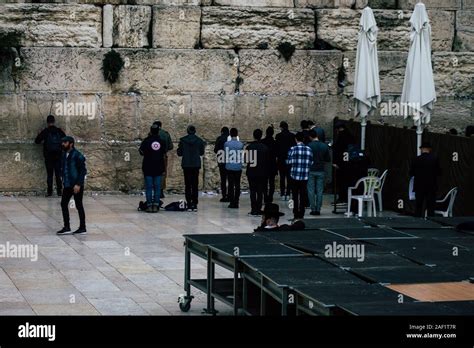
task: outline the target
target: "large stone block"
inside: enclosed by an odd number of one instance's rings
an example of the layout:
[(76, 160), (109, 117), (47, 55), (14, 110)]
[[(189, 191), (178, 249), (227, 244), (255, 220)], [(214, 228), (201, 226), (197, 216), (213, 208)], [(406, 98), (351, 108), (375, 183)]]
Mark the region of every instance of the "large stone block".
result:
[(456, 18), (456, 37), (455, 48), (460, 51), (474, 51), (474, 10), (469, 11), (457, 11)]
[(149, 38), (149, 34), (151, 19), (151, 8), (147, 6), (123, 5), (125, 6), (116, 6), (114, 9), (113, 42), (115, 47), (147, 47), (151, 45)]
[(373, 9), (396, 9), (397, 7), (397, 0), (369, 0), (367, 5)]
[(339, 67), (342, 62), (342, 53), (335, 51), (296, 51), (287, 63), (277, 50), (243, 50), (239, 52), (240, 58), (240, 76), (243, 80), (240, 86), (240, 93), (284, 94), (313, 94), (317, 93), (324, 94), (337, 94), (337, 76)]
[(214, 0), (213, 5), (220, 6), (245, 6), (266, 7), (294, 7), (293, 0)]
[[(401, 94), (403, 86), (405, 72), (406, 68), (407, 54), (406, 52), (397, 52), (379, 51), (379, 70), (381, 93), (384, 94)], [(347, 83), (344, 89), (344, 93), (351, 96), (353, 95), (353, 90), (356, 56), (356, 52), (345, 52), (344, 55), (347, 65), (346, 71), (347, 77)]]
[(138, 104), (136, 95), (132, 94), (104, 95), (102, 98), (102, 112), (104, 127), (105, 139), (108, 141), (132, 141), (138, 139), (138, 120), (137, 113)]
[(203, 7), (201, 39), (204, 48), (252, 48), (265, 47), (276, 48), (280, 43), (289, 42), (297, 48), (313, 48), (315, 39), (314, 14), (310, 9), (285, 9), (250, 7)]
[(10, 47), (3, 47), (0, 36), (0, 93), (9, 93), (16, 92), (18, 85), (18, 72), (21, 68), (21, 60), (18, 53), (17, 49)]
[(473, 93), (474, 63), (474, 53), (458, 53), (438, 52), (433, 55), (433, 65), (435, 84), (437, 95), (442, 96), (468, 97), (472, 99)]
[(25, 96), (25, 112), (24, 116), (25, 120), (25, 127), (22, 128), (22, 134), (23, 140), (33, 141), (39, 132), (46, 127), (46, 117), (50, 114), (56, 115), (56, 126), (67, 132), (67, 117), (55, 114), (55, 104), (62, 104), (67, 97), (66, 94), (40, 93), (27, 93)]
[[(438, 9), (445, 10), (457, 10), (461, 9), (462, 0), (424, 0), (423, 2), (428, 10)], [(415, 6), (419, 1), (417, 0), (398, 0), (398, 8), (405, 10), (413, 10)]]
[[(345, 115), (349, 118), (353, 117), (353, 102), (352, 98), (346, 95), (341, 94), (332, 96), (326, 95), (308, 96), (308, 103), (307, 118), (313, 120), (314, 123), (321, 126), (325, 131), (327, 139), (332, 137), (332, 124), (335, 117), (343, 118)], [(296, 124), (294, 129), (298, 128), (300, 124)]]
[(308, 108), (308, 96), (299, 96), (293, 95), (291, 96), (268, 96), (263, 98), (264, 115), (260, 126), (264, 132), (268, 126), (273, 125), (275, 129), (278, 129), (280, 122), (284, 120), (291, 126), (298, 126), (302, 119), (309, 119)]
[(72, 5), (66, 4), (62, 5), (46, 4), (7, 4), (1, 6), (0, 17), (0, 32), (7, 33), (18, 33), (20, 46), (63, 46), (86, 47), (100, 47), (102, 43), (102, 13), (101, 8), (89, 5)]
[(104, 81), (103, 73), (101, 69), (103, 56), (109, 50), (80, 49), (64, 48), (22, 48), (20, 52), (22, 63), (22, 68), (19, 72), (20, 88), (24, 91), (76, 92), (110, 92), (110, 85)]
[(15, 94), (0, 94), (0, 138), (2, 141), (21, 140), (25, 133), (26, 124), (25, 115), (25, 103), (23, 95)]
[(231, 127), (236, 127), (239, 131), (239, 136), (242, 141), (251, 141), (253, 138), (253, 130), (257, 128), (261, 128), (264, 118), (264, 113), (263, 96), (251, 95), (236, 95), (234, 99), (234, 118), (231, 124)]
[(209, 142), (213, 141), (220, 135), (220, 131), (223, 126), (228, 126), (232, 124), (234, 120), (234, 96), (218, 95), (197, 95), (192, 95), (192, 114), (190, 119), (190, 123), (197, 127), (197, 130), (200, 136)]
[(305, 7), (321, 9), (322, 8), (336, 8), (336, 1), (334, 0), (295, 0), (295, 6), (298, 7)]
[(150, 92), (170, 94), (184, 94), (192, 92), (205, 93), (233, 93), (237, 76), (237, 66), (235, 62), (237, 56), (233, 51), (227, 50), (131, 50), (119, 49), (120, 54), (129, 61), (129, 66), (125, 67), (121, 73), (115, 88), (124, 91), (131, 91)]
[(153, 6), (153, 47), (164, 48), (194, 48), (199, 45), (200, 33), (201, 8), (197, 6), (193, 7), (189, 6), (169, 7)]
[(42, 148), (33, 144), (10, 143), (0, 144), (0, 191), (6, 192), (36, 191), (46, 187), (46, 176), (42, 152)]
[(474, 9), (474, 0), (462, 0), (462, 9)]
[[(317, 10), (317, 37), (335, 48), (343, 50), (356, 50), (361, 12), (352, 10), (342, 9), (335, 10)], [(379, 50), (395, 51), (408, 51), (410, 44), (410, 33), (409, 20), (412, 12), (404, 11), (404, 12), (389, 10), (374, 10), (374, 15), (380, 30), (378, 36), (378, 46)], [(449, 11), (428, 11), (432, 27), (432, 51), (451, 51), (454, 34), (454, 13)]]

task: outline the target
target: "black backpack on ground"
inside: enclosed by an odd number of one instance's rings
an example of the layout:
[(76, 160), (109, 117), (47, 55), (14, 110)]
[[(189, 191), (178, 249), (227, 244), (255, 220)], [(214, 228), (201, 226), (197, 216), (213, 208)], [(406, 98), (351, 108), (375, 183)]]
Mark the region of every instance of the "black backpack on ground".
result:
[(186, 211), (187, 209), (187, 204), (185, 201), (181, 200), (182, 201), (173, 202), (167, 205), (164, 209), (167, 211)]
[(49, 131), (47, 136), (45, 140), (45, 144), (46, 150), (49, 153), (61, 153), (62, 149), (61, 144), (62, 146), (62, 137), (58, 129), (54, 129)]

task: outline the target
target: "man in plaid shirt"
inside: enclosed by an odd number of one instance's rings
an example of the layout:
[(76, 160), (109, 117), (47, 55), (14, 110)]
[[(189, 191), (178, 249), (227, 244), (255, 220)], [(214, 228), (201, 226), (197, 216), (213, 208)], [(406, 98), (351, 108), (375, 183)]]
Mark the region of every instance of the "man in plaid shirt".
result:
[(288, 153), (287, 163), (290, 168), (290, 175), (292, 184), (293, 202), (293, 211), (295, 220), (304, 218), (307, 190), (307, 185), (310, 168), (313, 163), (313, 153), (310, 147), (304, 145), (304, 135), (301, 131), (296, 134), (296, 139), (297, 145), (291, 148)]

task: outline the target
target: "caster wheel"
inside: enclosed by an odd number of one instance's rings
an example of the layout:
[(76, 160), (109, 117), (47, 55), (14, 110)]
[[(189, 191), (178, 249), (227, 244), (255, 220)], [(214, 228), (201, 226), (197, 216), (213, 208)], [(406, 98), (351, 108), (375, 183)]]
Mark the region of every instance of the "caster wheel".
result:
[(190, 297), (184, 296), (180, 296), (178, 300), (180, 310), (183, 312), (187, 312), (190, 310), (191, 306), (191, 302), (193, 298), (191, 295)]

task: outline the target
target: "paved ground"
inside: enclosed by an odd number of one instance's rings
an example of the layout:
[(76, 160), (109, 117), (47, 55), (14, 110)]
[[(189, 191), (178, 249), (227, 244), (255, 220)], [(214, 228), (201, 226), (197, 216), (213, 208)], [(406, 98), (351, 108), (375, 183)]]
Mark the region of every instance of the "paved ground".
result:
[[(183, 291), (184, 252), (182, 235), (186, 233), (226, 233), (251, 232), (261, 219), (247, 216), (250, 204), (248, 195), (243, 195), (240, 210), (227, 209), (225, 203), (219, 203), (219, 196), (202, 196), (198, 213), (161, 212), (157, 214), (139, 213), (136, 209), (138, 202), (143, 197), (123, 195), (90, 195), (85, 198), (88, 232), (87, 236), (56, 236), (55, 232), (63, 226), (58, 198), (26, 197), (0, 197), (0, 245), (38, 245), (38, 261), (22, 258), (0, 258), (0, 315), (182, 315), (177, 303), (177, 298)], [(194, 290), (195, 298), (187, 315), (199, 315), (205, 306), (205, 295)], [(202, 260), (193, 258), (193, 276), (205, 277), (205, 264)], [(327, 196), (321, 217), (332, 217)], [(230, 308), (216, 301), (216, 308), (223, 314), (231, 314)], [(77, 213), (72, 211), (72, 228), (77, 228)], [(279, 202), (288, 219), (291, 215), (284, 202)], [(176, 195), (165, 198), (165, 204), (183, 197)], [(226, 271), (222, 270), (216, 274), (224, 276)]]

